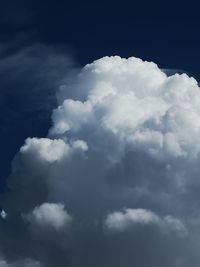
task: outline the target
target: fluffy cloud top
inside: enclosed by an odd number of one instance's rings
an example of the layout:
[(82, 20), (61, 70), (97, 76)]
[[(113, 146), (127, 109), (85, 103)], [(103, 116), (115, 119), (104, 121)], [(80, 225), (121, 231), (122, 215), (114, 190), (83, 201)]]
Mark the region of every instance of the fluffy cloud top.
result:
[(160, 219), (156, 214), (150, 211), (142, 209), (126, 209), (124, 213), (122, 212), (115, 212), (108, 215), (105, 222), (106, 227), (107, 227), (110, 229), (117, 229), (115, 230), (125, 229), (130, 226), (136, 224), (144, 224), (159, 223)]
[(66, 144), (63, 140), (59, 139), (52, 140), (47, 138), (39, 138), (41, 139), (35, 138), (29, 138), (25, 141), (25, 145), (21, 146), (20, 152), (27, 155), (28, 154), (37, 158), (42, 161), (46, 161), (50, 163), (54, 163), (53, 162), (62, 160), (63, 158), (67, 156), (75, 150), (81, 150), (86, 151), (87, 149), (87, 145), (84, 141), (80, 140), (77, 140), (70, 143), (72, 144)]
[(57, 135), (69, 132), (76, 136), (82, 133), (82, 129), (86, 127), (103, 132), (109, 132), (122, 143), (127, 143), (133, 146), (141, 148), (158, 157), (167, 155), (175, 157), (197, 157), (200, 150), (200, 146), (195, 142), (191, 141), (191, 133), (194, 141), (197, 141), (200, 131), (200, 124), (199, 117), (200, 113), (199, 102), (200, 94), (198, 85), (195, 79), (189, 77), (185, 74), (179, 75), (178, 73), (168, 78), (153, 62), (144, 62), (137, 58), (122, 59), (121, 57), (106, 57), (86, 66), (81, 72), (76, 86), (85, 92), (85, 101), (80, 100), (64, 99), (63, 103), (54, 111), (53, 116), (54, 125), (50, 132)]
[(164, 218), (160, 218), (158, 215), (151, 211), (143, 209), (127, 209), (123, 212), (114, 212), (108, 215), (105, 221), (105, 226), (108, 230), (115, 231), (125, 231), (138, 224), (141, 225), (150, 224), (154, 224), (158, 226), (163, 230), (167, 232), (170, 230), (173, 230), (178, 231), (183, 234), (186, 234), (186, 230), (182, 222), (178, 219), (171, 216), (165, 216)]
[(33, 211), (26, 216), (28, 220), (29, 220), (31, 224), (44, 228), (52, 227), (58, 230), (62, 229), (65, 226), (70, 223), (72, 219), (70, 215), (65, 211), (64, 206), (63, 204), (49, 203), (44, 203), (40, 206), (34, 208)]
[[(85, 66), (76, 77), (61, 87), (58, 97), (58, 107), (52, 113), (52, 126), (46, 138), (28, 138), (13, 161), (12, 172), (8, 180), (9, 190), (2, 198), (2, 206), (7, 215), (6, 220), (0, 220), (0, 250), (6, 262), (14, 263), (28, 259), (48, 267), (110, 266), (125, 267), (134, 265), (138, 267), (178, 267), (199, 267), (200, 258), (197, 249), (200, 245), (199, 214), (199, 196), (200, 184), (199, 180), (200, 144), (200, 90), (195, 79), (185, 74), (168, 76), (154, 63), (135, 58), (124, 59), (117, 56), (103, 58)], [(40, 228), (61, 230), (43, 232)]]

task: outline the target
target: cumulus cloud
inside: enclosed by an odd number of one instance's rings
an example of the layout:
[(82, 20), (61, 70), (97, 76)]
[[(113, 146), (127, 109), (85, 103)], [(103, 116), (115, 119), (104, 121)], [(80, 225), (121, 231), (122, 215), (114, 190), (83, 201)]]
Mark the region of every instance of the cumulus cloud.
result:
[(75, 150), (81, 150), (86, 151), (87, 149), (87, 145), (84, 141), (80, 140), (77, 140), (70, 143), (72, 144), (67, 144), (61, 139), (53, 140), (46, 138), (39, 138), (41, 139), (35, 138), (29, 138), (25, 141), (25, 145), (22, 146), (20, 150), (21, 153), (33, 157), (39, 158), (39, 161), (46, 161), (50, 163), (57, 161), (59, 161), (63, 158), (71, 153)]
[(38, 207), (35, 207), (32, 212), (27, 215), (26, 217), (31, 224), (44, 228), (47, 227), (52, 227), (58, 230), (62, 229), (62, 228), (70, 223), (72, 219), (70, 215), (66, 212), (63, 204), (57, 203), (59, 204), (53, 203), (44, 203)]
[[(58, 94), (58, 107), (52, 112), (52, 125), (46, 138), (27, 138), (13, 161), (11, 174), (8, 180), (9, 191), (2, 198), (2, 206), (8, 215), (5, 220), (0, 220), (0, 250), (6, 262), (16, 262), (20, 260), (31, 259), (47, 267), (110, 266), (121, 267), (135, 265), (139, 267), (151, 266), (156, 267), (199, 266), (200, 257), (196, 247), (200, 245), (199, 230), (199, 191), (200, 187), (199, 176), (200, 146), (199, 140), (200, 130), (200, 92), (197, 81), (186, 74), (176, 74), (168, 76), (154, 63), (133, 57), (126, 59), (117, 56), (103, 58), (85, 66), (75, 78), (62, 85)], [(44, 233), (41, 229), (50, 228), (58, 230)]]
[(125, 231), (133, 226), (138, 224), (143, 225), (154, 224), (158, 226), (163, 230), (165, 231), (174, 230), (185, 235), (186, 234), (186, 230), (182, 222), (178, 219), (171, 216), (166, 216), (163, 218), (159, 217), (158, 215), (151, 211), (143, 209), (127, 209), (123, 212), (114, 212), (108, 215), (105, 221), (105, 226), (108, 230), (115, 231)]
[[(189, 128), (193, 133), (194, 138), (198, 138), (199, 128), (198, 120), (199, 112), (198, 100), (200, 96), (198, 85), (195, 79), (189, 77), (185, 74), (180, 75), (176, 74), (168, 78), (154, 63), (144, 62), (136, 58), (122, 59), (119, 57), (107, 57), (86, 66), (79, 76), (80, 90), (87, 88), (85, 101), (75, 101), (71, 99), (64, 100), (63, 104), (56, 109), (53, 114), (53, 119), (54, 125), (51, 131), (55, 134), (61, 134), (71, 132), (75, 135), (79, 133), (79, 128), (89, 127), (96, 128), (98, 123), (99, 130), (103, 132), (109, 132), (119, 139), (120, 143), (129, 143), (130, 145), (143, 147), (151, 153), (160, 156), (168, 155), (173, 156), (189, 157), (196, 156), (199, 152), (199, 147), (192, 143), (187, 129)], [(88, 85), (88, 79), (92, 84)]]

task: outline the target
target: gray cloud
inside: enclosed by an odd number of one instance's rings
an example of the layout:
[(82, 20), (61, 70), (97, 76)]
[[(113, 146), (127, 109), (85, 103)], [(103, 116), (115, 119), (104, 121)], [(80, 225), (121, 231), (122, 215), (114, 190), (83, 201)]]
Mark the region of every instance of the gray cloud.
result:
[(200, 260), (198, 251), (194, 248), (199, 246), (199, 177), (198, 172), (200, 148), (199, 142), (200, 126), (200, 93), (197, 81), (185, 74), (176, 74), (169, 77), (152, 62), (146, 62), (136, 58), (123, 59), (117, 56), (103, 58), (85, 66), (74, 79), (69, 79), (61, 85), (58, 95), (58, 106), (52, 113), (52, 125), (46, 138), (28, 138), (13, 161), (12, 172), (8, 180), (10, 191), (2, 197), (3, 208), (8, 216), (0, 221), (0, 250), (6, 262), (13, 263), (28, 259), (48, 267), (109, 266), (121, 267), (135, 265), (139, 267), (177, 267), (198, 266)]
[[(50, 123), (51, 110), (56, 106), (56, 93), (57, 89), (60, 85), (65, 84), (69, 74), (76, 69), (74, 62), (68, 52), (61, 51), (52, 47), (48, 47), (42, 44), (37, 43), (30, 46), (23, 46), (18, 44), (19, 35), (17, 40), (12, 40), (12, 44), (9, 42), (0, 44), (0, 88), (1, 92), (0, 99), (0, 106), (1, 110), (0, 119), (1, 123), (0, 128), (0, 144), (2, 152), (2, 156), (0, 156), (2, 163), (1, 180), (4, 180), (9, 168), (8, 164), (23, 143), (24, 139), (31, 135), (36, 135), (40, 136), (45, 135), (48, 130)], [(16, 135), (13, 141), (13, 132)]]

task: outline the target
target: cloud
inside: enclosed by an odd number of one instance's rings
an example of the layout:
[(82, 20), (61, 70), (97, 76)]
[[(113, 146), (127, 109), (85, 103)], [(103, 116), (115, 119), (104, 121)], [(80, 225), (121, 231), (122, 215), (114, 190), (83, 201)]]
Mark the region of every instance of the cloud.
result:
[(139, 224), (140, 225), (149, 225), (154, 224), (161, 228), (163, 230), (167, 232), (170, 230), (173, 230), (184, 235), (185, 235), (187, 231), (184, 226), (182, 222), (178, 219), (168, 215), (163, 218), (159, 217), (158, 215), (151, 211), (143, 209), (127, 209), (123, 212), (114, 212), (108, 215), (105, 221), (105, 225), (106, 229), (113, 231), (126, 231), (126, 229), (129, 229), (135, 225)]
[(7, 217), (7, 214), (3, 209), (0, 213), (1, 218), (4, 219)]
[[(5, 180), (10, 168), (10, 162), (23, 143), (24, 139), (30, 136), (43, 136), (47, 133), (50, 123), (51, 110), (56, 106), (56, 91), (59, 86), (66, 83), (71, 76), (71, 72), (75, 72), (76, 68), (73, 60), (69, 53), (38, 43), (33, 44), (29, 46), (19, 41), (19, 34), (16, 40), (12, 38), (12, 42), (0, 43), (0, 88), (1, 92), (0, 99), (0, 105), (1, 111), (0, 118), (1, 122), (0, 131), (0, 143), (3, 155), (1, 158), (2, 164), (1, 181)], [(12, 141), (13, 131), (15, 134), (15, 141)]]
[(87, 145), (84, 141), (80, 140), (77, 140), (70, 143), (72, 144), (67, 144), (61, 139), (57, 139), (53, 140), (46, 138), (39, 138), (41, 139), (35, 138), (29, 138), (27, 139), (26, 139), (25, 143), (26, 144), (21, 147), (20, 152), (23, 154), (31, 156), (29, 157), (34, 157), (39, 158), (39, 161), (44, 161), (52, 163), (56, 161), (60, 161), (61, 160), (65, 157), (67, 156), (75, 150), (81, 150), (86, 151), (87, 149)]
[(32, 224), (43, 228), (48, 227), (52, 227), (58, 230), (62, 229), (62, 228), (70, 223), (72, 219), (65, 210), (63, 204), (58, 203), (44, 203), (38, 207), (35, 207), (32, 212), (27, 215), (26, 216), (27, 220)]
[[(12, 163), (12, 172), (8, 179), (9, 191), (2, 196), (2, 207), (7, 215), (6, 220), (0, 220), (0, 250), (6, 262), (16, 262), (20, 260), (31, 259), (48, 267), (109, 266), (121, 267), (135, 265), (139, 267), (151, 266), (156, 267), (199, 266), (199, 253), (196, 248), (200, 245), (199, 230), (199, 171), (200, 149), (199, 139), (200, 131), (200, 92), (197, 81), (186, 74), (175, 74), (169, 77), (154, 63), (144, 61), (134, 57), (126, 59), (117, 56), (103, 58), (85, 66), (74, 79), (69, 79), (63, 83), (57, 96), (59, 106), (52, 111), (52, 125), (46, 138), (27, 138)], [(53, 231), (48, 229), (58, 229)]]
[[(59, 134), (69, 133), (79, 134), (79, 129), (86, 127), (97, 127), (96, 123), (99, 123), (98, 127), (101, 132), (107, 132), (113, 134), (122, 142), (135, 146), (145, 147), (150, 153), (161, 156), (169, 154), (174, 157), (181, 156), (194, 156), (199, 153), (199, 147), (191, 144), (191, 140), (187, 129), (189, 128), (193, 133), (194, 139), (198, 138), (199, 125), (198, 118), (199, 114), (198, 99), (200, 95), (197, 82), (185, 74), (180, 75), (176, 74), (168, 78), (154, 63), (143, 62), (139, 59), (133, 58), (126, 60), (119, 57), (112, 57), (110, 58), (104, 58), (86, 66), (81, 73), (78, 80), (80, 90), (87, 88), (85, 101), (75, 101), (71, 99), (64, 100), (63, 104), (56, 109), (53, 114), (53, 119), (54, 125), (50, 133)], [(190, 102), (191, 98), (195, 102)]]
[(13, 263), (8, 263), (4, 260), (0, 260), (0, 267), (42, 267), (42, 266), (39, 262), (33, 261), (30, 259), (26, 259), (22, 261), (13, 262), (15, 263), (11, 262)]
[(115, 212), (108, 215), (106, 219), (105, 224), (107, 228), (113, 230), (111, 229), (121, 230), (125, 229), (130, 226), (136, 224), (148, 224), (155, 223), (155, 224), (159, 223), (160, 219), (156, 214), (150, 211), (142, 209), (126, 209), (124, 213), (120, 212)]

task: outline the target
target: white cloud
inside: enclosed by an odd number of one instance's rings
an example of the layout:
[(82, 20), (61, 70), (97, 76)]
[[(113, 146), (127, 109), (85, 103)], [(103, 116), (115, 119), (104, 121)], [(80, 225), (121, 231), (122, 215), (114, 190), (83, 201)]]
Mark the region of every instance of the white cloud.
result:
[(52, 162), (59, 161), (73, 152), (73, 150), (83, 150), (83, 151), (87, 150), (87, 145), (84, 141), (78, 140), (71, 143), (70, 145), (66, 143), (62, 140), (61, 139), (53, 140), (46, 138), (39, 138), (41, 139), (35, 138), (29, 138), (27, 139), (26, 139), (25, 143), (26, 144), (21, 147), (20, 151), (22, 154), (26, 154), (33, 155), (33, 157), (36, 157), (40, 159), (38, 160), (43, 160), (51, 163)]
[(105, 220), (105, 227), (107, 230), (114, 231), (123, 231), (130, 230), (133, 226), (138, 225), (152, 225), (154, 224), (161, 228), (164, 232), (169, 233), (169, 231), (173, 231), (178, 233), (184, 235), (188, 232), (187, 231), (182, 221), (169, 215), (162, 218), (155, 213), (149, 210), (141, 209), (125, 209), (123, 212), (119, 211), (108, 214)]
[(114, 212), (108, 215), (105, 221), (105, 224), (108, 229), (115, 230), (123, 230), (121, 231), (125, 230), (135, 224), (156, 224), (160, 222), (160, 218), (154, 213), (151, 211), (143, 209), (127, 209), (123, 211), (125, 212)]
[(31, 224), (31, 225), (45, 228), (52, 227), (58, 230), (62, 229), (64, 227), (68, 226), (71, 222), (72, 218), (67, 212), (65, 209), (63, 204), (58, 203), (44, 203), (38, 207), (35, 207), (32, 212), (25, 216)]
[(186, 157), (197, 157), (200, 150), (200, 145), (198, 145), (198, 137), (200, 133), (200, 110), (199, 106), (200, 94), (199, 88), (195, 79), (190, 77), (185, 74), (180, 75), (176, 74), (172, 76), (168, 77), (153, 62), (145, 62), (136, 58), (125, 59), (117, 57), (106, 57), (87, 65), (82, 71), (75, 85), (85, 92), (85, 100), (64, 99), (64, 102), (53, 113), (53, 120), (54, 124), (49, 134), (59, 135), (66, 134), (83, 136), (83, 129), (89, 128), (93, 131), (97, 130), (103, 133), (107, 132), (117, 138), (120, 145), (128, 144), (137, 147), (144, 148), (152, 154), (161, 156)]
[[(85, 66), (75, 80), (64, 85), (59, 95), (59, 107), (53, 111), (53, 122), (47, 138), (28, 138), (13, 162), (9, 183), (10, 191), (3, 198), (2, 205), (9, 215), (5, 221), (0, 220), (0, 246), (5, 248), (5, 254), (14, 258), (21, 252), (24, 259), (32, 255), (48, 267), (85, 266), (129, 266), (134, 262), (136, 266), (175, 267), (178, 260), (186, 260), (181, 266), (186, 267), (192, 258), (199, 262), (199, 253), (195, 253), (192, 248), (200, 245), (199, 231), (190, 221), (195, 220), (199, 210), (200, 112), (200, 92), (197, 82), (185, 74), (168, 77), (156, 64), (135, 58), (106, 57)], [(68, 227), (73, 217), (73, 227)], [(104, 229), (114, 235), (104, 234)], [(13, 240), (13, 230), (16, 234)], [(20, 251), (14, 252), (20, 246)], [(103, 225), (102, 218), (106, 218)], [(69, 233), (63, 229), (70, 229)], [(190, 241), (189, 248), (186, 241)], [(70, 215), (65, 209), (70, 210)]]

